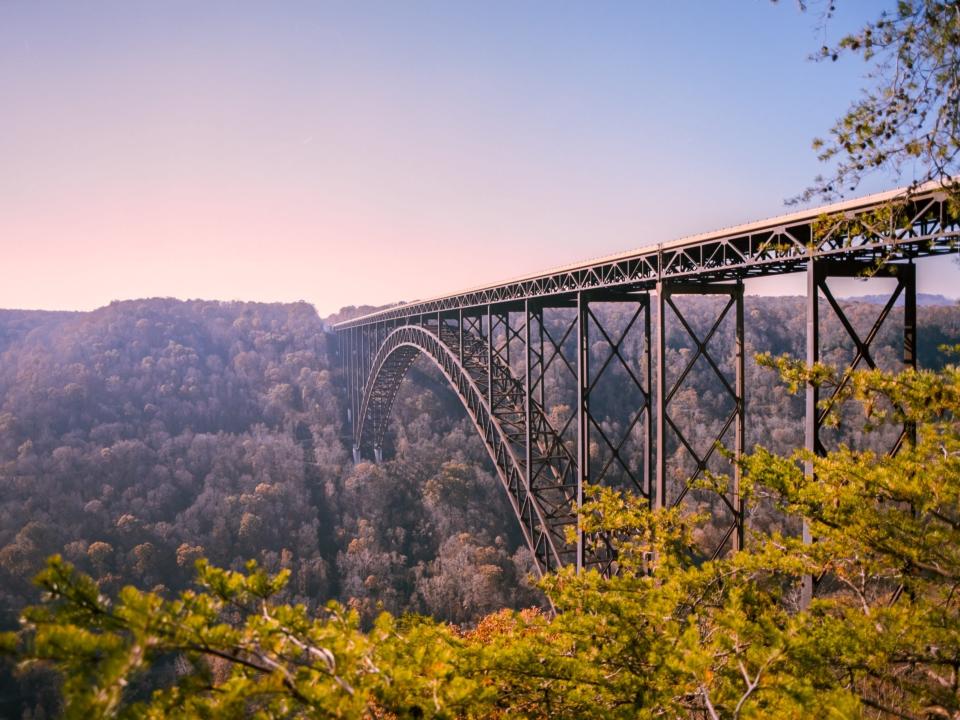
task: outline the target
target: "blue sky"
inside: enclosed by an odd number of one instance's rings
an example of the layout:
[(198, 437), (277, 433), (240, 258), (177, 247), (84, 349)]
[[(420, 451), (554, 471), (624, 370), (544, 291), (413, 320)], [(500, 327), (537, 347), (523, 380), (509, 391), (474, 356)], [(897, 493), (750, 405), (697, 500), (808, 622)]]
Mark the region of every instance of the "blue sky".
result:
[[(803, 14), (793, 2), (336, 2), (44, 2), (8, 0), (0, 6), (0, 243), (14, 275), (0, 286), (0, 306), (85, 309), (128, 297), (159, 296), (312, 301), (323, 314), (344, 305), (423, 297), (781, 213), (784, 199), (799, 192), (821, 170), (809, 145), (842, 113), (863, 83), (864, 65), (854, 58), (836, 63), (810, 63), (807, 56), (879, 11), (884, 3), (845, 1), (824, 29), (816, 2)], [(955, 295), (957, 265), (943, 259), (921, 270), (921, 290)], [(894, 186), (893, 178), (877, 178), (860, 188), (865, 193)], [(760, 290), (792, 292), (801, 286), (768, 281)]]

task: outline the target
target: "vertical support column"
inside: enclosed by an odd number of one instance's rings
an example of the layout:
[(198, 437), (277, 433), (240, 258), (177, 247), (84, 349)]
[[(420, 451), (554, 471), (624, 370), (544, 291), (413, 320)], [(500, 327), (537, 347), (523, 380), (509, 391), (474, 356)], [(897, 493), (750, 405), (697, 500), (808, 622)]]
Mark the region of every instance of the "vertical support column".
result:
[(531, 492), (532, 478), (532, 446), (531, 407), (531, 342), (530, 321), (531, 315), (529, 299), (524, 299), (524, 352), (525, 356), (524, 387), (525, 439), (525, 464), (524, 475), (527, 494)]
[(464, 361), (464, 352), (463, 352), (464, 336), (463, 311), (461, 307), (458, 311), (457, 321), (458, 323), (458, 347), (459, 361), (462, 368)]
[(353, 438), (354, 442), (356, 438), (356, 415), (355, 406), (356, 376), (355, 363), (356, 359), (355, 352), (355, 337), (356, 331), (355, 327), (348, 328), (349, 340), (349, 356), (348, 360), (349, 368), (350, 411), (353, 433)]
[(917, 365), (917, 353), (916, 349), (917, 335), (916, 277), (916, 266), (912, 264), (898, 266), (898, 273), (904, 286), (904, 338), (903, 361), (905, 366), (916, 369)]
[[(357, 328), (357, 360), (356, 364), (357, 372), (357, 379), (355, 395), (356, 399), (355, 412), (357, 419), (358, 436), (362, 429), (362, 425), (363, 419), (360, 415), (365, 384), (365, 328), (361, 326)], [(360, 452), (359, 437), (355, 438), (357, 459), (361, 457)]]
[(337, 359), (339, 363), (340, 367), (341, 375), (343, 372), (343, 344), (341, 331), (334, 330), (333, 334), (336, 339), (336, 349)]
[(360, 387), (359, 356), (358, 351), (359, 339), (358, 328), (355, 327), (351, 329), (351, 363), (352, 367), (351, 376), (351, 397), (353, 422), (352, 420), (353, 430), (352, 451), (354, 463), (360, 463), (360, 449), (358, 445), (358, 437), (360, 418), (358, 418), (360, 399)]
[(538, 306), (536, 314), (538, 325), (538, 337), (537, 341), (538, 345), (539, 385), (539, 396), (538, 400), (541, 410), (545, 413), (547, 409), (545, 389), (546, 383), (546, 376), (544, 346), (544, 317), (545, 311), (543, 306)]
[(582, 290), (577, 295), (577, 364), (578, 386), (577, 409), (577, 449), (577, 465), (578, 469), (576, 495), (577, 524), (576, 567), (578, 572), (583, 571), (585, 559), (585, 539), (579, 515), (582, 509), (584, 497), (584, 488), (589, 479), (590, 474), (589, 441), (590, 435), (588, 423), (589, 383), (589, 339), (588, 316), (588, 298)]
[(352, 328), (348, 328), (344, 331), (345, 357), (345, 374), (347, 385), (347, 411), (351, 429), (351, 447), (355, 436), (355, 426), (353, 410), (353, 391), (352, 356)]
[[(360, 405), (363, 404), (363, 327), (357, 327), (356, 347), (355, 351), (357, 359), (354, 363), (354, 367), (357, 372), (357, 382), (356, 391), (354, 394), (355, 401), (354, 408), (354, 416), (356, 420), (357, 435), (359, 435), (361, 419), (360, 416)], [(354, 437), (355, 440), (360, 438)]]
[(492, 416), (494, 410), (493, 397), (493, 336), (492, 313), (491, 306), (487, 305), (486, 311), (487, 327), (486, 347), (487, 357), (487, 379), (488, 405)]
[(503, 312), (503, 322), (505, 333), (505, 362), (507, 370), (511, 373), (513, 372), (513, 368), (511, 360), (512, 331), (511, 318), (509, 307)]
[(362, 402), (362, 391), (365, 383), (366, 357), (366, 339), (367, 327), (361, 325), (358, 329), (358, 403), (357, 407), (359, 408)]
[[(363, 373), (362, 371), (363, 382), (362, 386), (365, 390), (372, 365), (372, 353), (371, 349), (373, 344), (372, 340), (373, 330), (373, 326), (367, 325), (363, 328), (364, 334), (363, 357)], [(361, 393), (361, 405), (362, 403), (363, 393)]]
[(360, 332), (360, 404), (357, 405), (358, 410), (363, 401), (363, 391), (367, 384), (367, 346), (370, 342), (370, 329), (365, 325), (360, 325)]
[[(344, 351), (344, 338), (343, 340), (344, 331), (338, 330), (335, 333), (337, 344), (337, 352), (340, 368), (341, 377), (346, 381), (346, 371)], [(347, 420), (349, 423), (349, 414)]]
[(645, 371), (644, 375), (645, 393), (644, 423), (643, 428), (645, 446), (643, 454), (643, 483), (649, 506), (653, 508), (654, 500), (652, 470), (653, 455), (654, 449), (652, 412), (653, 412), (652, 362), (651, 333), (651, 301), (650, 296), (648, 292), (645, 297), (644, 328), (644, 351)]
[[(376, 322), (373, 327), (371, 348), (369, 355), (369, 372), (372, 372), (373, 368), (374, 360), (385, 337), (385, 333), (381, 331), (384, 327), (384, 322)], [(382, 449), (379, 438), (379, 433), (375, 431), (373, 435), (373, 446), (374, 460), (376, 464), (382, 464)]]
[(338, 332), (338, 347), (340, 355), (342, 376), (346, 385), (346, 405), (347, 421), (350, 427), (351, 439), (351, 446), (355, 432), (352, 409), (352, 385), (350, 371), (350, 349), (349, 342), (350, 330), (348, 329)]
[(362, 333), (361, 328), (357, 327), (354, 331), (354, 413), (356, 420), (356, 424), (359, 436), (362, 420), (359, 416), (359, 412), (362, 401), (362, 374), (361, 363), (362, 359), (361, 355)]
[(742, 281), (738, 281), (736, 287), (736, 300), (735, 377), (735, 388), (737, 396), (737, 412), (735, 432), (735, 460), (733, 478), (733, 502), (737, 526), (732, 539), (734, 552), (741, 550), (744, 546), (745, 528), (746, 521), (744, 504), (741, 492), (742, 471), (739, 463), (743, 456), (746, 431), (745, 362), (744, 313), (744, 286)]
[[(806, 364), (811, 366), (819, 361), (819, 296), (820, 266), (811, 259), (807, 267), (806, 330)], [(820, 446), (819, 435), (819, 388), (812, 383), (808, 383), (806, 388), (805, 417), (805, 449), (812, 454), (816, 454)], [(808, 607), (813, 598), (813, 577), (805, 574), (801, 581), (800, 607), (804, 609)], [(802, 539), (805, 544), (812, 543), (809, 521), (803, 518)], [(812, 481), (814, 473), (812, 460), (805, 462), (805, 472)]]
[(665, 303), (666, 284), (661, 281), (656, 284), (657, 302), (657, 391), (656, 414), (656, 488), (654, 494), (654, 509), (663, 509), (666, 505), (666, 425), (665, 421), (666, 399), (666, 376), (665, 357), (666, 353), (665, 318), (666, 301)]
[[(917, 369), (917, 319), (916, 296), (916, 267), (911, 261), (909, 265), (898, 266), (899, 279), (904, 287), (904, 338), (903, 361), (906, 368)], [(914, 446), (916, 443), (916, 423), (906, 422), (904, 429), (904, 435), (906, 440)]]

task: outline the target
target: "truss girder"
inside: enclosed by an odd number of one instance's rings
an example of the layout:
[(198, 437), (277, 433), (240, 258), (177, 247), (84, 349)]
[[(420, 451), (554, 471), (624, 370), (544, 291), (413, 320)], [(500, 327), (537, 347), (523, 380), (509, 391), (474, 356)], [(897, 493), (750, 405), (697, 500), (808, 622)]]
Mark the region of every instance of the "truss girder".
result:
[[(431, 358), (457, 392), (493, 460), (539, 569), (545, 572), (565, 564), (616, 572), (615, 553), (610, 538), (567, 533), (584, 501), (585, 486), (606, 483), (611, 472), (657, 508), (684, 504), (714, 461), (722, 444), (738, 458), (744, 449), (745, 421), (743, 283), (670, 282), (657, 285), (655, 314), (650, 293), (603, 289), (486, 307), (479, 310), (417, 315), (410, 324), (396, 318), (369, 326), (344, 328), (338, 332), (341, 367), (346, 376), (356, 459), (372, 450), (378, 460), (397, 392), (412, 363), (422, 353)], [(817, 387), (807, 388), (806, 445), (817, 454), (826, 452), (820, 435), (826, 416), (853, 369), (876, 366), (873, 345), (898, 300), (904, 301), (904, 364), (916, 363), (916, 268), (910, 263), (885, 264), (878, 268), (868, 263), (830, 260), (808, 266), (807, 361), (819, 361), (820, 305), (834, 314), (852, 344), (852, 358), (832, 396), (822, 403)], [(698, 361), (728, 399), (730, 409), (711, 436), (691, 434), (672, 407)], [(830, 277), (857, 277), (865, 274), (896, 279), (897, 285), (869, 328), (859, 333), (826, 283)], [(746, 524), (737, 463), (732, 464), (729, 486), (718, 490), (719, 502), (711, 506), (730, 521), (707, 556), (743, 547)], [(629, 416), (614, 424), (596, 409), (597, 385), (616, 368), (615, 380), (638, 398)], [(707, 328), (696, 329), (675, 298), (685, 295), (712, 295), (726, 298)], [(666, 327), (672, 324), (688, 338), (689, 354), (670, 370), (675, 376), (667, 383)], [(552, 369), (564, 377), (574, 394), (572, 411), (566, 417), (556, 414), (558, 401), (548, 393), (547, 373)], [(619, 330), (612, 329), (597, 308), (605, 303), (632, 303)], [(725, 323), (734, 325), (734, 351), (721, 357), (713, 347)], [(643, 437), (642, 455), (625, 456), (623, 446), (632, 433)], [(624, 339), (633, 331), (643, 336), (627, 350)], [(913, 428), (905, 427), (892, 453), (912, 435)], [(684, 477), (678, 475), (684, 461), (694, 469)], [(651, 318), (657, 319), (655, 343), (651, 333)], [(808, 598), (814, 586), (811, 578), (804, 593)], [(548, 312), (561, 311), (548, 321)]]
[(884, 201), (867, 201), (824, 219), (825, 208), (814, 209), (780, 223), (759, 223), (740, 229), (693, 237), (680, 242), (655, 245), (622, 256), (427, 301), (406, 304), (336, 325), (337, 330), (395, 319), (409, 322), (415, 316), (476, 309), (530, 299), (562, 296), (581, 291), (615, 287), (626, 290), (651, 290), (659, 281), (693, 279), (699, 282), (730, 282), (753, 277), (803, 271), (810, 260), (853, 260), (878, 264), (952, 252), (960, 235), (960, 219), (952, 214), (942, 191), (921, 192), (901, 206), (898, 215), (884, 219)]
[[(819, 306), (820, 297), (826, 300), (831, 313), (840, 323), (854, 350), (853, 358), (841, 370), (840, 379), (827, 398), (820, 400), (818, 391), (812, 395), (818, 410), (811, 415), (811, 449), (818, 454), (824, 454), (826, 450), (820, 436), (820, 432), (855, 370), (863, 364), (874, 370), (877, 366), (872, 354), (874, 341), (889, 317), (898, 300), (902, 299), (904, 308), (904, 333), (903, 362), (906, 367), (916, 367), (916, 277), (915, 266), (911, 264), (886, 265), (876, 268), (859, 263), (815, 263), (810, 271), (812, 288), (807, 303)], [(896, 285), (862, 339), (833, 293), (827, 282), (831, 277), (867, 277), (896, 279)], [(808, 348), (815, 362), (819, 360), (819, 335), (820, 319), (816, 320), (807, 326), (813, 329), (811, 340), (817, 346)], [(890, 451), (895, 452), (913, 429), (906, 426)], [(810, 307), (809, 312), (816, 318), (820, 315), (819, 307)]]
[[(651, 432), (651, 381), (650, 298), (648, 293), (627, 293), (603, 290), (577, 293), (575, 323), (577, 343), (576, 367), (564, 358), (565, 367), (576, 376), (578, 389), (576, 407), (578, 482), (578, 506), (582, 505), (585, 487), (592, 485), (610, 485), (640, 494), (652, 505), (650, 470), (653, 447)], [(587, 535), (578, 531), (578, 569), (593, 566), (606, 576), (617, 572), (615, 538), (604, 534)], [(632, 390), (639, 394), (639, 403), (620, 424), (607, 424), (597, 393), (598, 386), (606, 379), (618, 381), (611, 371), (616, 366), (623, 374), (621, 394)], [(639, 464), (633, 464), (623, 451), (638, 425), (642, 441)], [(628, 356), (623, 344), (638, 326), (641, 333), (640, 357)], [(603, 316), (602, 306), (618, 308), (627, 319), (619, 329), (607, 325), (610, 319)]]

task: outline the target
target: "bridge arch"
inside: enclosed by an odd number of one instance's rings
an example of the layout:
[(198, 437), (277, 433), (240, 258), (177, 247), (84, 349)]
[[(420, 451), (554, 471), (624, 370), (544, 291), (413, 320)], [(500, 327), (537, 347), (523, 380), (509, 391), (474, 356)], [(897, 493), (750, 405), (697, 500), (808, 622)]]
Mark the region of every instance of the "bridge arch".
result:
[(397, 392), (410, 366), (421, 353), (433, 362), (453, 388), (482, 439), (520, 524), (526, 543), (535, 557), (538, 570), (543, 573), (575, 561), (576, 548), (565, 540), (565, 526), (575, 523), (576, 493), (569, 490), (562, 481), (551, 487), (531, 487), (526, 466), (529, 455), (519, 444), (516, 423), (505, 423), (501, 412), (491, 408), (489, 388), (484, 387), (490, 378), (503, 389), (517, 383), (506, 367), (497, 367), (495, 373), (488, 373), (487, 368), (474, 365), (472, 371), (460, 360), (462, 352), (453, 350), (438, 334), (420, 325), (405, 325), (391, 331), (383, 340), (370, 366), (357, 419), (356, 447), (379, 454)]

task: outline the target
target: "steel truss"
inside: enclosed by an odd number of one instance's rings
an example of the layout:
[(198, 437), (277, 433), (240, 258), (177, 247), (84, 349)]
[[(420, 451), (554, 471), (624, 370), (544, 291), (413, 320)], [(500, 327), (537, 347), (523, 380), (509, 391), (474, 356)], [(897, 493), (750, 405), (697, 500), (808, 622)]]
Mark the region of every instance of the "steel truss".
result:
[[(864, 262), (849, 261), (845, 262), (812, 262), (807, 266), (806, 359), (808, 366), (820, 362), (822, 318), (820, 312), (820, 298), (824, 298), (831, 313), (838, 319), (854, 348), (854, 355), (845, 368), (838, 368), (841, 377), (828, 396), (821, 400), (819, 387), (811, 383), (807, 385), (805, 401), (805, 449), (814, 455), (823, 456), (828, 452), (822, 433), (829, 414), (836, 409), (837, 404), (854, 371), (862, 364), (874, 370), (877, 366), (871, 351), (873, 343), (899, 299), (903, 298), (903, 364), (905, 368), (916, 368), (917, 355), (916, 268), (912, 263), (883, 265), (879, 267)], [(865, 336), (861, 337), (828, 286), (829, 278), (855, 278), (891, 278), (896, 280), (896, 285)], [(810, 603), (822, 579), (806, 576), (801, 584), (801, 605), (805, 607)], [(892, 455), (896, 454), (906, 441), (915, 442), (915, 427), (907, 422), (888, 452)], [(803, 540), (808, 543), (814, 542), (808, 522), (803, 520)], [(808, 475), (814, 477), (813, 462), (807, 461), (805, 470)]]
[[(341, 355), (349, 379), (355, 461), (365, 456), (380, 461), (394, 401), (408, 369), (421, 354), (430, 358), (453, 386), (486, 445), (541, 572), (569, 564), (611, 573), (617, 571), (612, 539), (575, 530), (572, 541), (567, 533), (584, 501), (584, 489), (591, 484), (611, 485), (638, 493), (653, 507), (667, 503), (666, 472), (671, 463), (664, 452), (655, 450), (653, 432), (655, 417), (668, 421), (657, 429), (657, 447), (661, 447), (669, 432), (690, 448), (688, 433), (665, 409), (689, 371), (682, 372), (671, 390), (659, 393), (655, 411), (653, 385), (652, 298), (650, 294), (615, 291), (580, 292), (569, 298), (487, 307), (483, 313), (454, 312), (415, 316), (408, 325), (392, 320), (365, 328), (350, 328), (340, 333)], [(677, 285), (660, 288), (658, 308), (671, 307), (682, 325), (696, 338), (671, 296), (678, 294), (724, 294), (737, 304), (742, 348), (742, 286)], [(604, 383), (611, 383), (618, 397), (628, 384), (638, 401), (629, 416), (616, 423), (603, 410)], [(696, 456), (699, 467), (669, 504), (679, 504), (714, 452), (712, 445)], [(729, 303), (707, 336), (696, 340), (713, 367), (720, 368), (707, 348), (729, 310)], [(666, 312), (660, 308), (657, 339), (659, 357), (665, 346)], [(742, 379), (736, 381), (736, 427), (742, 427)], [(734, 548), (742, 537), (742, 514), (738, 514), (727, 536), (735, 535)], [(565, 417), (556, 410), (575, 406)], [(737, 503), (736, 484), (729, 505)]]
[[(348, 380), (355, 461), (364, 456), (380, 461), (395, 398), (406, 373), (419, 355), (426, 355), (438, 366), (456, 391), (485, 442), (541, 572), (569, 564), (610, 574), (617, 570), (611, 538), (574, 533), (574, 542), (567, 537), (567, 526), (574, 526), (587, 486), (604, 484), (631, 490), (647, 500), (651, 507), (708, 506), (720, 531), (705, 556), (712, 557), (744, 547), (745, 513), (740, 491), (740, 471), (736, 461), (724, 469), (719, 447), (726, 446), (733, 461), (744, 451), (746, 411), (743, 283), (659, 282), (655, 293), (611, 290), (578, 291), (567, 296), (488, 306), (482, 312), (459, 310), (346, 328), (338, 332), (343, 370)], [(860, 365), (875, 367), (871, 346), (899, 298), (904, 297), (904, 363), (916, 365), (916, 273), (913, 264), (887, 264), (878, 269), (866, 262), (813, 262), (808, 269), (808, 362), (819, 361), (820, 295), (840, 322), (856, 349), (852, 361), (823, 407), (816, 387), (807, 388), (807, 447), (825, 453), (821, 432), (828, 412), (852, 371)], [(866, 273), (897, 279), (897, 286), (867, 334), (860, 337), (827, 286), (829, 277), (859, 277)], [(730, 408), (714, 435), (696, 437), (672, 406), (699, 361), (710, 369)], [(699, 331), (689, 322), (678, 299), (685, 296), (718, 296), (726, 299), (708, 328)], [(616, 382), (618, 393), (633, 391), (637, 399), (630, 416), (614, 423), (602, 410), (602, 383)], [(671, 368), (667, 360), (667, 330), (675, 323), (692, 345), (684, 363)], [(729, 472), (730, 484), (711, 495), (698, 485), (708, 470)], [(733, 325), (733, 354), (721, 357), (715, 344)], [(574, 407), (565, 416), (556, 412), (572, 403)], [(896, 446), (911, 435), (906, 427)], [(815, 588), (812, 578), (806, 585), (808, 595)]]
[[(686, 283), (660, 283), (657, 288), (658, 308), (657, 479), (656, 506), (661, 507), (675, 507), (684, 501), (698, 480), (702, 480), (732, 427), (734, 431), (730, 488), (715, 494), (722, 505), (711, 513), (716, 518), (718, 511), (726, 511), (729, 520), (720, 538), (709, 552), (710, 557), (717, 557), (726, 549), (729, 541), (731, 550), (741, 549), (744, 541), (744, 507), (740, 492), (741, 469), (737, 462), (742, 454), (745, 435), (744, 343), (743, 284), (739, 282), (733, 285), (702, 285)], [(720, 383), (720, 390), (732, 400), (732, 408), (713, 437), (695, 438), (683, 430), (671, 414), (669, 406), (701, 358), (706, 362)], [(674, 300), (677, 295), (718, 295), (728, 298), (709, 329), (701, 336), (690, 324)], [(666, 322), (672, 313), (694, 344), (695, 349), (672, 384), (667, 379), (666, 344)], [(734, 339), (733, 378), (720, 367), (732, 363), (715, 357), (711, 350), (711, 344), (732, 309), (735, 317)], [(674, 479), (675, 490), (671, 492), (668, 474), (668, 442), (671, 438), (693, 462), (694, 470)]]
[[(654, 507), (708, 507), (714, 520), (707, 558), (744, 546), (746, 521), (736, 460), (744, 450), (746, 411), (743, 279), (754, 276), (803, 271), (807, 273), (807, 361), (820, 358), (820, 295), (854, 344), (853, 358), (841, 382), (858, 366), (875, 367), (871, 346), (900, 296), (904, 298), (904, 363), (915, 366), (916, 317), (914, 257), (945, 254), (960, 235), (960, 225), (938, 192), (925, 190), (901, 204), (899, 221), (883, 221), (879, 200), (848, 204), (821, 227), (822, 209), (692, 239), (435, 300), (405, 305), (336, 325), (341, 365), (348, 391), (347, 414), (356, 462), (365, 457), (381, 461), (395, 397), (410, 366), (421, 354), (431, 359), (453, 386), (487, 447), (541, 572), (567, 565), (616, 573), (616, 559), (609, 537), (585, 536), (575, 525), (588, 485), (608, 485), (632, 490)], [(871, 329), (861, 338), (826, 285), (829, 278), (859, 276), (868, 272), (897, 280), (897, 287)], [(705, 435), (686, 420), (681, 398), (694, 372), (707, 372), (727, 410), (721, 424)], [(818, 388), (809, 387), (806, 394), (805, 446), (816, 453), (824, 453), (823, 423), (839, 389), (821, 407)], [(683, 312), (684, 295), (726, 298), (709, 328), (695, 329)], [(678, 362), (668, 361), (667, 333), (673, 328), (685, 339), (689, 354)], [(612, 418), (603, 407), (614, 392), (631, 403), (629, 418)], [(728, 486), (707, 488), (707, 474), (727, 472)], [(907, 426), (897, 442), (898, 448), (913, 432)], [(812, 578), (803, 587), (806, 599), (813, 594)]]
[[(591, 484), (608, 485), (641, 494), (652, 507), (650, 480), (651, 455), (653, 447), (651, 433), (651, 389), (650, 298), (648, 293), (633, 294), (614, 291), (577, 292), (576, 332), (578, 340), (576, 366), (578, 389), (576, 421), (578, 434), (578, 507), (582, 507), (585, 488)], [(598, 396), (601, 385), (608, 377), (618, 383), (620, 391), (636, 390), (640, 401), (620, 428), (605, 422)], [(578, 535), (577, 568), (594, 565), (604, 574), (616, 572), (615, 555), (611, 538), (599, 536), (586, 537), (581, 531)], [(637, 427), (641, 428), (642, 448), (638, 466), (628, 459), (625, 449)], [(603, 306), (626, 308), (626, 322), (619, 328), (611, 327), (611, 318), (604, 318)], [(640, 358), (628, 358), (625, 344), (637, 327), (642, 331)], [(618, 369), (621, 377), (613, 376)]]
[[(402, 305), (337, 324), (337, 330), (395, 319), (406, 322), (415, 315), (473, 309), (543, 297), (569, 297), (577, 291), (608, 288), (648, 290), (665, 280), (693, 280), (699, 282), (728, 282), (754, 277), (803, 271), (810, 260), (855, 260), (878, 264), (952, 252), (960, 235), (960, 219), (951, 212), (945, 193), (933, 184), (911, 194), (886, 193), (667, 243), (648, 246), (637, 251), (540, 274), (531, 277), (425, 301)], [(896, 211), (887, 212), (893, 202)]]

